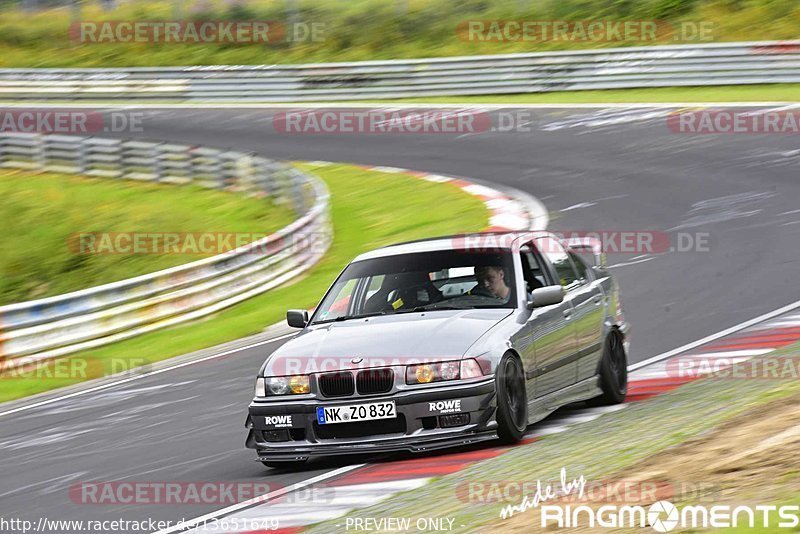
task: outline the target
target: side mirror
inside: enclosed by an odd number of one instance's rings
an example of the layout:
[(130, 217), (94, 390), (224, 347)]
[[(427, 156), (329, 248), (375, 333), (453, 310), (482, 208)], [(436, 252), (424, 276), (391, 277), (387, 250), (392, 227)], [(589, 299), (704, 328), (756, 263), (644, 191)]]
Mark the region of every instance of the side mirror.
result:
[(536, 308), (561, 303), (564, 298), (564, 288), (560, 285), (552, 285), (539, 288), (533, 290), (532, 295), (532, 300), (528, 302), (527, 308), (530, 310)]
[(287, 323), (289, 326), (297, 328), (303, 328), (309, 323), (308, 310), (288, 310), (286, 315)]

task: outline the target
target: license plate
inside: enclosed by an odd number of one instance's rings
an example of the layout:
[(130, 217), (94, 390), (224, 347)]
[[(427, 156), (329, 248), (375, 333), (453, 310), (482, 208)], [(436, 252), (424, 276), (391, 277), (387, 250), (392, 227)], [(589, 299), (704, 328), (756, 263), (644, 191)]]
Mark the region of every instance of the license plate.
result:
[(330, 407), (317, 407), (317, 422), (320, 424), (330, 424), (396, 418), (396, 409), (394, 401), (386, 401), (373, 403)]

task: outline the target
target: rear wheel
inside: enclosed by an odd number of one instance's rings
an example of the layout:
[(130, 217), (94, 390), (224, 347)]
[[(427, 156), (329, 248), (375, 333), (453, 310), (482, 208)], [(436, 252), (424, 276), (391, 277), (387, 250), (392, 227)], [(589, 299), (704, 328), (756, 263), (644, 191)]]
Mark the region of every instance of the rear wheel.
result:
[(623, 336), (618, 331), (614, 330), (607, 336), (603, 355), (599, 369), (599, 384), (603, 393), (590, 402), (595, 405), (605, 405), (618, 404), (624, 402), (627, 392), (627, 359), (623, 342)]
[(527, 426), (527, 399), (524, 375), (520, 361), (513, 354), (505, 354), (497, 368), (496, 379), (498, 436), (503, 443), (514, 443), (521, 439)]

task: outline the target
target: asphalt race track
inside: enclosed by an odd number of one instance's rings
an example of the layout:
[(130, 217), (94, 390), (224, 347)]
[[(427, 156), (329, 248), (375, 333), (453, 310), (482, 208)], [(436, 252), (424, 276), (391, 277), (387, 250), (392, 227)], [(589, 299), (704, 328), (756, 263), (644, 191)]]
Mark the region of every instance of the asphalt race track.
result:
[[(390, 166), (475, 178), (528, 191), (547, 204), (553, 230), (610, 230), (703, 233), (709, 237), (708, 251), (608, 254), (609, 263), (621, 284), (627, 316), (633, 326), (631, 364), (780, 307), (799, 299), (796, 278), (800, 240), (800, 184), (797, 179), (800, 157), (796, 137), (775, 135), (690, 135), (673, 133), (667, 126), (664, 109), (566, 109), (531, 109), (527, 132), (417, 135), (409, 134), (283, 134), (273, 129), (271, 109), (157, 109), (145, 111), (142, 133), (121, 136), (235, 147), (282, 159), (338, 161)], [(77, 504), (70, 500), (68, 489), (79, 481), (251, 481), (286, 485), (312, 477), (348, 462), (314, 463), (302, 472), (270, 471), (253, 461), (253, 452), (244, 448), (244, 421), (255, 372), (266, 354), (284, 341), (277, 341), (235, 354), (142, 379), (121, 386), (0, 417), (0, 448), (3, 452), (0, 485), (0, 516), (30, 519), (188, 519), (226, 507), (188, 505), (130, 506)]]

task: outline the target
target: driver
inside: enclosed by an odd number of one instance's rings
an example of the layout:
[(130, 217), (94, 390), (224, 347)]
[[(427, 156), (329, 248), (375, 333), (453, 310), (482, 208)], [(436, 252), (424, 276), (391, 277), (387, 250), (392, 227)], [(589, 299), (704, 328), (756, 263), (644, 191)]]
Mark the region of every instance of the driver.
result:
[(471, 293), (476, 293), (488, 292), (492, 297), (505, 300), (509, 298), (510, 289), (506, 283), (505, 278), (505, 270), (500, 266), (480, 266), (475, 268), (475, 275), (478, 285), (473, 289)]

